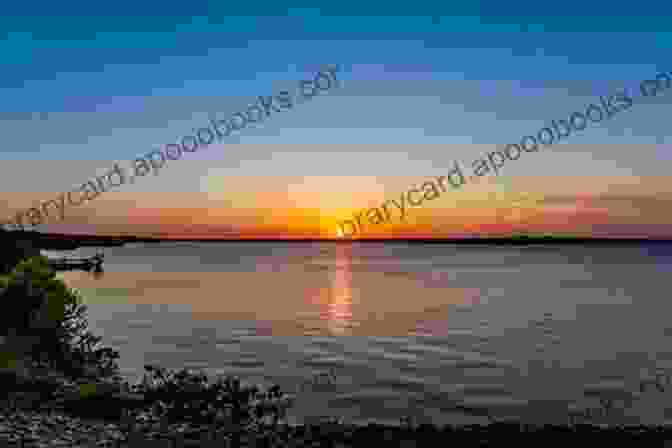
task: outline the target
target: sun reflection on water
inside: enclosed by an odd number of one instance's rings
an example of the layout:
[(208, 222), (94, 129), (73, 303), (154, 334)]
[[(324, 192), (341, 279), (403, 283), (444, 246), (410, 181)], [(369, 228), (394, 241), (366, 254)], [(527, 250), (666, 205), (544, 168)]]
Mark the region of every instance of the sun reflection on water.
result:
[(353, 319), (352, 307), (353, 301), (352, 276), (352, 246), (337, 245), (335, 249), (335, 260), (333, 268), (330, 270), (331, 286), (327, 308), (327, 326), (330, 332), (337, 335), (348, 335), (352, 333)]

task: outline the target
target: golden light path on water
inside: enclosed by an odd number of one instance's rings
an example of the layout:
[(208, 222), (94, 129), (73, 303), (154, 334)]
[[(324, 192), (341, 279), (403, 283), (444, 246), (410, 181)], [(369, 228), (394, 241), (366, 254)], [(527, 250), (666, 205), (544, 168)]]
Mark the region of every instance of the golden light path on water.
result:
[(352, 261), (351, 246), (336, 245), (336, 256), (334, 268), (331, 272), (331, 288), (329, 302), (327, 307), (328, 325), (328, 330), (334, 334), (341, 335), (350, 334), (352, 329), (353, 320), (352, 305), (353, 301), (352, 278)]

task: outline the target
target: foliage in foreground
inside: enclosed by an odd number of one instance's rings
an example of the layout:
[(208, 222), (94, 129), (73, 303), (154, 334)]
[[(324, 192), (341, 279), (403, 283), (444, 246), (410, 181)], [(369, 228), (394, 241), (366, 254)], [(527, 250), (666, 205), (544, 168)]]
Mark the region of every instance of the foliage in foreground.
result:
[(0, 274), (9, 274), (15, 266), (22, 261), (34, 256), (39, 256), (40, 251), (34, 245), (30, 238), (25, 236), (23, 232), (8, 232), (0, 226)]
[(143, 421), (152, 420), (163, 425), (179, 423), (187, 423), (195, 425), (223, 425), (234, 433), (270, 424), (275, 425), (286, 416), (286, 410), (292, 405), (292, 398), (280, 392), (280, 388), (276, 385), (266, 390), (262, 390), (257, 386), (244, 386), (238, 379), (229, 377), (219, 378), (213, 381), (201, 372), (193, 372), (185, 369), (172, 371), (162, 368), (148, 365), (142, 382), (131, 386), (127, 383), (122, 383), (118, 376), (108, 383), (81, 384), (61, 408), (71, 415), (79, 417), (91, 417), (116, 420), (128, 415), (132, 421)]
[(230, 377), (217, 379), (213, 382), (203, 372), (192, 372), (186, 369), (172, 371), (147, 364), (142, 384), (135, 386), (133, 391), (142, 393), (147, 401), (152, 404), (155, 414), (172, 422), (184, 421), (199, 424), (209, 424), (222, 419), (229, 421), (234, 425), (243, 427), (256, 422), (268, 420), (276, 424), (279, 419), (285, 416), (286, 411), (291, 405), (291, 397), (281, 392), (279, 386), (275, 385), (265, 391), (256, 386), (242, 385), (239, 379)]
[(6, 305), (0, 315), (0, 333), (6, 337), (0, 351), (0, 358), (7, 368), (11, 368), (19, 360), (26, 360), (31, 367), (42, 367), (56, 370), (71, 378), (77, 378), (86, 376), (101, 377), (109, 377), (119, 371), (116, 361), (119, 357), (118, 352), (109, 348), (99, 346), (102, 338), (93, 334), (88, 328), (87, 309), (80, 294), (76, 291), (66, 286), (49, 266), (46, 257), (39, 256), (20, 262), (7, 277), (0, 277), (0, 299)]
[[(225, 421), (239, 428), (263, 422), (277, 423), (291, 405), (291, 398), (281, 392), (277, 385), (264, 392), (258, 386), (245, 386), (236, 378), (220, 378), (213, 382), (205, 374), (191, 372), (185, 369), (173, 371), (153, 366), (145, 366), (146, 373), (142, 383), (132, 386), (121, 382), (117, 361), (119, 352), (99, 345), (102, 338), (94, 335), (88, 328), (87, 309), (80, 294), (57, 278), (45, 257), (37, 256), (19, 262), (7, 276), (0, 276), (0, 298), (6, 305), (0, 316), (0, 391), (5, 398), (9, 392), (26, 391), (38, 395), (37, 403), (48, 401), (82, 417), (117, 417), (126, 410), (145, 410), (165, 422), (187, 422), (203, 424)], [(90, 379), (82, 384), (56, 380), (54, 376), (37, 378), (36, 371), (56, 372), (72, 380)]]

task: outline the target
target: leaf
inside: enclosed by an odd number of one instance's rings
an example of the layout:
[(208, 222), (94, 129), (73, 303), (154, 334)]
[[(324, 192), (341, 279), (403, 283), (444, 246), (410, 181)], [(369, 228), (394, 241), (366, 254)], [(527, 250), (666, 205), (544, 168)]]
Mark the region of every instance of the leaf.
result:
[(84, 383), (86, 384), (81, 384), (79, 387), (79, 394), (81, 398), (84, 398), (96, 395), (97, 391), (97, 385), (94, 383)]

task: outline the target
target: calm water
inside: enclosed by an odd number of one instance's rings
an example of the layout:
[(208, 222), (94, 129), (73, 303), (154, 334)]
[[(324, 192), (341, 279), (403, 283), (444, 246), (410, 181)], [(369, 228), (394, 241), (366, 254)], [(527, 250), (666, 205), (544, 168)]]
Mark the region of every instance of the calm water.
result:
[[(599, 396), (614, 398), (639, 395), (633, 406), (604, 421), (608, 423), (663, 423), (672, 413), (669, 391), (639, 393), (639, 381), (659, 368), (672, 368), (669, 281), (672, 270), (672, 247), (458, 247), (445, 245), (357, 244), (170, 243), (106, 248), (106, 271), (99, 279), (78, 271), (59, 274), (72, 286), (82, 290), (89, 306), (91, 327), (109, 344), (121, 350), (123, 374), (133, 377), (141, 376), (143, 364), (157, 363), (167, 367), (202, 368), (212, 374), (233, 374), (255, 383), (277, 382), (287, 391), (297, 391), (298, 385), (320, 372), (335, 371), (336, 385), (316, 386), (298, 394), (292, 418), (298, 420), (307, 415), (332, 415), (355, 421), (397, 422), (404, 414), (431, 423), (466, 423), (483, 421), (484, 415), (536, 422), (565, 422), (568, 406), (596, 407)], [(80, 255), (96, 252), (82, 248)]]

